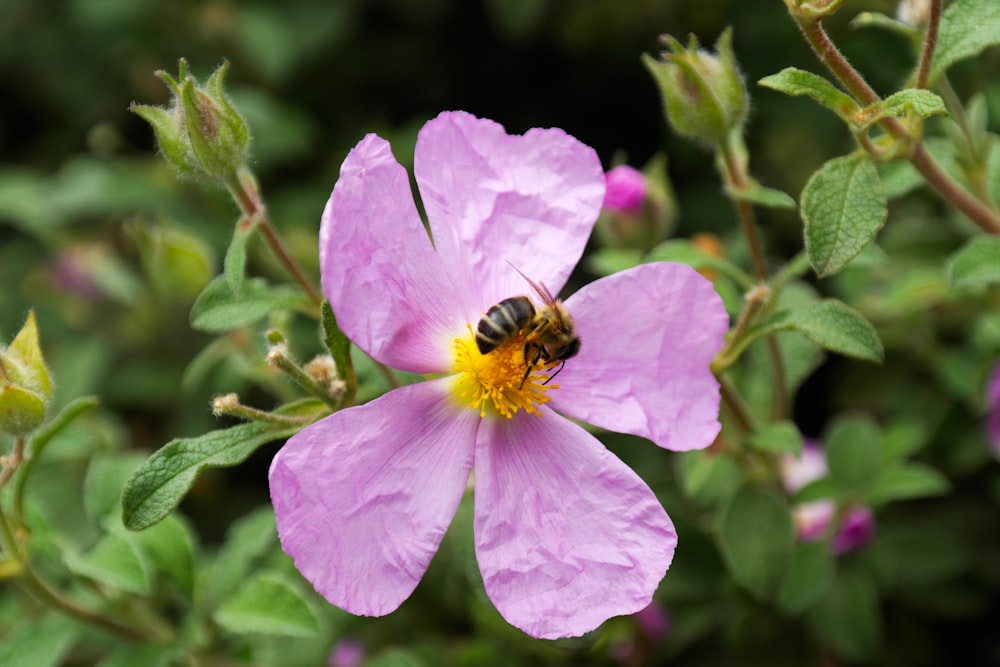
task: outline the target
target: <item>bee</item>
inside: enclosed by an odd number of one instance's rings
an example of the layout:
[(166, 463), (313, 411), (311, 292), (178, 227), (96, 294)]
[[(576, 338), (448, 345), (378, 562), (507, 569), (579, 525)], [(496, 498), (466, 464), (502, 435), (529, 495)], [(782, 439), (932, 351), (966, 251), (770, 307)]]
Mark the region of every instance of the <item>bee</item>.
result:
[(528, 295), (507, 298), (491, 307), (479, 321), (476, 333), (476, 343), (481, 354), (486, 355), (522, 331), (528, 330), (524, 351), (527, 368), (521, 382), (521, 387), (539, 362), (560, 362), (559, 369), (544, 382), (547, 383), (561, 371), (567, 360), (578, 353), (581, 343), (576, 334), (574, 321), (560, 300), (554, 298), (545, 286), (536, 283), (522, 274), (542, 300), (543, 306), (537, 310)]

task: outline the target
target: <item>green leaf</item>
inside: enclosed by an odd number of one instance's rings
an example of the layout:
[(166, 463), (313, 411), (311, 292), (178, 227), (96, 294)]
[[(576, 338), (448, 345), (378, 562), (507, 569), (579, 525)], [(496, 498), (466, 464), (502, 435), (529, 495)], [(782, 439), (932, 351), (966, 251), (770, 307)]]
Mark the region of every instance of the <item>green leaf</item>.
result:
[(245, 269), (247, 257), (247, 245), (256, 228), (255, 219), (241, 218), (237, 223), (232, 239), (224, 259), (224, 276), (230, 293), (237, 296), (242, 296), (245, 279)]
[(1000, 4), (993, 0), (958, 0), (949, 6), (942, 16), (939, 29), (938, 39), (931, 67), (929, 81), (933, 82), (955, 63), (977, 55), (987, 47), (1000, 43)]
[(586, 260), (588, 268), (600, 276), (607, 276), (633, 267), (641, 263), (644, 255), (643, 251), (636, 248), (620, 248), (603, 246), (587, 256)]
[(993, 236), (977, 236), (968, 241), (951, 257), (948, 267), (948, 274), (949, 282), (952, 287), (967, 287), (976, 285), (1000, 283), (1000, 238)]
[(782, 583), (778, 598), (778, 602), (781, 608), (791, 614), (799, 614), (814, 605), (824, 598), (833, 583), (836, 571), (835, 561), (826, 540), (818, 540), (797, 545), (791, 565)]
[(696, 247), (693, 243), (684, 239), (676, 239), (661, 243), (652, 249), (648, 254), (645, 261), (650, 262), (664, 261), (685, 264), (697, 270), (713, 270), (727, 276), (744, 289), (751, 289), (757, 282), (750, 276), (727, 260), (709, 254)]
[(740, 485), (742, 478), (740, 468), (733, 458), (702, 451), (686, 453), (680, 457), (678, 470), (683, 492), (694, 501), (708, 505), (715, 505), (722, 499), (730, 497)]
[(303, 594), (292, 585), (275, 574), (264, 573), (245, 581), (232, 596), (217, 609), (213, 617), (218, 624), (233, 633), (244, 634), (263, 634), (299, 637), (312, 637), (318, 635), (320, 628), (318, 619)]
[(883, 438), (877, 425), (870, 417), (859, 415), (840, 416), (831, 426), (823, 437), (830, 477), (841, 489), (852, 492), (864, 490), (875, 478), (879, 472), (882, 459), (881, 443)]
[(811, 264), (819, 277), (825, 277), (840, 271), (872, 241), (885, 223), (887, 212), (886, 196), (873, 163), (860, 152), (826, 161), (811, 177), (802, 191), (800, 206), (805, 228), (805, 243)]
[(208, 582), (210, 599), (217, 600), (231, 594), (253, 569), (253, 564), (277, 546), (276, 522), (273, 508), (268, 504), (237, 520), (230, 528), (225, 542), (219, 550), (215, 559), (211, 566), (211, 575)]
[(274, 310), (295, 309), (304, 303), (304, 297), (299, 289), (291, 285), (270, 286), (261, 277), (244, 281), (242, 293), (238, 296), (233, 293), (226, 275), (216, 277), (200, 294), (193, 305), (190, 316), (192, 328), (214, 333), (227, 331), (247, 325), (264, 318)]
[(838, 576), (825, 599), (809, 612), (808, 619), (813, 630), (828, 643), (839, 656), (850, 661), (869, 662), (878, 647), (881, 634), (881, 615), (877, 589), (870, 576), (864, 571), (847, 571)]
[(137, 594), (147, 594), (151, 589), (151, 572), (144, 556), (132, 542), (124, 536), (110, 532), (93, 547), (84, 557), (72, 552), (66, 554), (66, 563), (70, 570), (79, 575), (84, 576), (106, 585)]
[(123, 645), (117, 646), (112, 652), (94, 666), (98, 667), (166, 667), (171, 664), (169, 654), (163, 646), (151, 644), (137, 646)]
[(932, 496), (944, 495), (950, 488), (950, 483), (947, 477), (938, 470), (922, 463), (912, 462), (904, 465), (891, 467), (883, 471), (874, 482), (866, 498), (867, 503), (873, 507), (893, 501)]
[(880, 362), (884, 359), (884, 349), (876, 331), (863, 315), (837, 299), (826, 299), (789, 313), (787, 321), (788, 326), (798, 331), (815, 343), (828, 350), (867, 361)]
[(0, 665), (15, 667), (56, 667), (63, 664), (63, 660), (75, 639), (77, 628), (72, 622), (57, 616), (46, 616), (40, 619), (26, 619), (5, 636), (0, 645)]
[(722, 555), (734, 579), (758, 599), (767, 600), (773, 597), (792, 557), (794, 538), (794, 529), (789, 508), (780, 497), (771, 491), (756, 487), (743, 487), (721, 510), (718, 538)]
[[(262, 422), (253, 422), (207, 433), (198, 437), (175, 439), (153, 454), (128, 480), (122, 495), (123, 522), (129, 530), (142, 530), (165, 518), (179, 503), (201, 471), (213, 467), (229, 467), (241, 463), (259, 447), (273, 441), (286, 438), (301, 429), (301, 425), (287, 425)], [(319, 402), (310, 400), (299, 403), (299, 410), (307, 404), (314, 410)]]
[(142, 463), (145, 457), (135, 452), (98, 452), (90, 461), (84, 483), (84, 494), (83, 501), (88, 515), (97, 525), (107, 516), (113, 514), (117, 516), (120, 512), (122, 490), (127, 480), (138, 466)]
[(191, 529), (175, 515), (169, 515), (162, 521), (139, 533), (130, 534), (130, 538), (136, 542), (148, 560), (157, 570), (167, 575), (184, 591), (189, 594), (193, 593), (194, 570), (194, 538)]
[(765, 77), (758, 81), (758, 85), (770, 88), (794, 96), (806, 95), (832, 111), (849, 123), (860, 108), (857, 104), (849, 95), (835, 87), (831, 82), (824, 78), (811, 72), (789, 67), (776, 74)]
[(888, 116), (900, 117), (911, 111), (922, 118), (939, 114), (947, 114), (947, 110), (943, 101), (939, 96), (925, 89), (911, 89), (902, 90), (875, 104), (865, 108), (863, 114), (864, 121), (862, 127), (868, 127), (882, 119)]
[(765, 426), (754, 433), (750, 438), (750, 442), (756, 449), (783, 454), (797, 455), (801, 452), (803, 444), (802, 436), (795, 424), (788, 421), (779, 421)]
[(746, 191), (738, 191), (731, 188), (727, 189), (731, 196), (737, 199), (741, 199), (762, 206), (772, 208), (794, 209), (797, 205), (793, 197), (782, 191), (776, 189), (765, 187), (754, 181)]

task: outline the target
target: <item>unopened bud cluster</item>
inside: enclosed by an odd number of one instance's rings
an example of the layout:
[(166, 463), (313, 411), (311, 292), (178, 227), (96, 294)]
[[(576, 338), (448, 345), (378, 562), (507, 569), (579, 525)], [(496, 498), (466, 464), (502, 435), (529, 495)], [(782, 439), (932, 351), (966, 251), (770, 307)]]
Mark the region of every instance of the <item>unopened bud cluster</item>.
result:
[(34, 431), (43, 422), (53, 394), (53, 382), (42, 357), (34, 313), (31, 312), (22, 328), (8, 347), (0, 349), (0, 431), (19, 437)]
[(187, 70), (187, 63), (182, 59), (179, 64), (179, 74), (176, 80), (162, 70), (155, 73), (170, 88), (171, 100), (167, 108), (147, 105), (132, 105), (131, 110), (152, 124), (161, 153), (181, 174), (196, 177), (206, 176), (213, 179), (225, 180), (234, 176), (247, 160), (250, 142), (249, 125), (225, 95), (223, 84), (229, 63), (223, 63), (202, 86)]
[(692, 36), (687, 48), (669, 35), (661, 38), (668, 48), (657, 60), (645, 54), (642, 59), (661, 90), (666, 116), (672, 127), (680, 134), (713, 145), (723, 142), (729, 133), (742, 127), (746, 119), (748, 104), (746, 90), (732, 48), (732, 30), (725, 30), (716, 43), (716, 54), (712, 54), (698, 48), (697, 40)]

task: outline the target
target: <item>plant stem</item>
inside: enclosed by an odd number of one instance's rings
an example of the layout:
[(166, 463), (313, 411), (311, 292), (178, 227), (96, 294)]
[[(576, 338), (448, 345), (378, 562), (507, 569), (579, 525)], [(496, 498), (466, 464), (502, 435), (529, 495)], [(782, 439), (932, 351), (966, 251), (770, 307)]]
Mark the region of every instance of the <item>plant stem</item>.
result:
[(927, 88), (931, 65), (938, 36), (941, 14), (941, 0), (930, 0), (930, 10), (927, 29), (925, 35), (915, 84), (915, 88)]
[(162, 638), (149, 636), (132, 627), (120, 623), (99, 613), (90, 610), (63, 596), (48, 585), (36, 574), (20, 549), (4, 508), (0, 505), (0, 544), (4, 552), (20, 562), (23, 569), (15, 581), (29, 594), (47, 607), (92, 627), (135, 643), (154, 641)]
[(318, 309), (322, 301), (322, 296), (302, 269), (287, 250), (268, 217), (256, 185), (256, 180), (250, 171), (242, 171), (239, 175), (227, 181), (226, 185), (245, 218), (255, 221), (269, 247), (294, 280), (303, 288), (313, 305)]
[[(961, 211), (987, 233), (1000, 235), (1000, 216), (987, 205), (972, 195), (948, 174), (932, 157), (923, 145), (919, 143), (908, 158), (911, 163), (934, 190)], [(846, 59), (829, 38), (818, 19), (803, 19), (793, 15), (803, 34), (821, 61), (847, 89), (857, 99), (866, 106), (878, 103), (880, 98), (859, 73)], [(898, 138), (906, 138), (910, 134), (899, 120), (893, 117), (887, 117), (879, 121), (880, 126), (891, 135)]]
[(753, 417), (737, 391), (728, 378), (721, 374), (717, 376), (720, 385), (720, 392), (722, 400), (732, 413), (734, 418), (740, 429), (747, 433), (753, 433), (756, 429), (756, 424)]
[[(766, 263), (752, 206), (745, 198), (736, 196), (734, 202), (743, 231), (746, 238), (758, 280), (766, 283), (768, 276)], [(722, 158), (721, 163), (724, 170), (723, 177), (735, 193), (745, 193), (749, 188), (749, 180), (745, 171), (741, 157), (733, 144), (734, 138), (730, 134), (730, 138), (720, 143), (719, 150)]]
[[(724, 179), (731, 191), (738, 194), (746, 192), (751, 186), (751, 179), (746, 171), (745, 151), (742, 147), (740, 135), (732, 132), (719, 146)], [(758, 228), (752, 206), (744, 197), (736, 196), (734, 200), (738, 216), (749, 247), (756, 274), (761, 283), (766, 284), (768, 280), (768, 273)], [(772, 417), (779, 418), (784, 415), (787, 399), (784, 365), (776, 337), (767, 335), (765, 342), (769, 362), (772, 370), (773, 388)], [(748, 325), (753, 314), (748, 312), (751, 308), (750, 297), (755, 296), (761, 299), (761, 303), (766, 300), (770, 290), (763, 286), (749, 291), (747, 305), (743, 313), (748, 316), (747, 321), (743, 323), (743, 330)], [(730, 340), (736, 339), (740, 333), (735, 331)], [(756, 304), (753, 306), (754, 312), (760, 304)], [(761, 288), (767, 293), (760, 293)]]

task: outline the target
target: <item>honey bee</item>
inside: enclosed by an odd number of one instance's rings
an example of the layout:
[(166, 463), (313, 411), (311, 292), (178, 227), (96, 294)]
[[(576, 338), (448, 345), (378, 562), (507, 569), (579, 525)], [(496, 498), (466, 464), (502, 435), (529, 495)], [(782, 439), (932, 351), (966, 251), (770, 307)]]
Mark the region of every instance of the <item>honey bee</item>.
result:
[(543, 306), (537, 310), (528, 295), (507, 298), (489, 308), (478, 324), (476, 334), (476, 343), (481, 354), (486, 355), (522, 331), (528, 330), (524, 351), (524, 357), (528, 364), (521, 382), (522, 387), (536, 365), (540, 362), (560, 362), (559, 369), (544, 382), (549, 381), (562, 370), (566, 360), (577, 354), (580, 348), (580, 340), (576, 335), (574, 321), (560, 300), (554, 298), (545, 286), (534, 282), (522, 274), (542, 300)]

